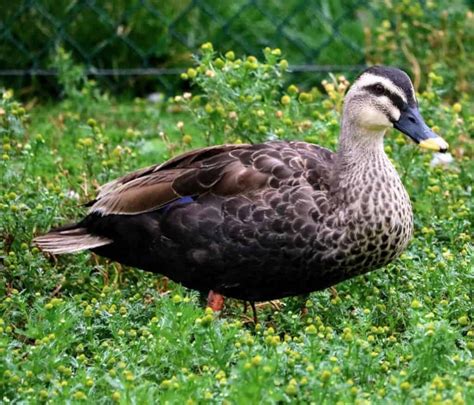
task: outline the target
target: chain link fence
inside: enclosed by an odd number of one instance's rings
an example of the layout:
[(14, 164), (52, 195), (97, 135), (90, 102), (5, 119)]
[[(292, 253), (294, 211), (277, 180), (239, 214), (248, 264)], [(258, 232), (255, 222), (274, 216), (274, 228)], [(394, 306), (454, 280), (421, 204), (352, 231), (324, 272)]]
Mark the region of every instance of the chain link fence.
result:
[(148, 0), (125, 0), (107, 1), (85, 0), (23, 0), (15, 2), (0, 0), (0, 81), (19, 86), (36, 81), (54, 81), (55, 70), (51, 63), (52, 56), (59, 45), (72, 52), (75, 60), (85, 66), (89, 75), (100, 77), (114, 83), (146, 91), (158, 84), (166, 90), (172, 91), (180, 72), (192, 63), (192, 55), (202, 42), (211, 41), (221, 53), (231, 49), (238, 54), (259, 54), (265, 46), (278, 47), (283, 50), (293, 72), (302, 76), (307, 72), (349, 71), (358, 70), (365, 64), (364, 39), (364, 27), (374, 24), (378, 17), (369, 0), (177, 0), (170, 1)]

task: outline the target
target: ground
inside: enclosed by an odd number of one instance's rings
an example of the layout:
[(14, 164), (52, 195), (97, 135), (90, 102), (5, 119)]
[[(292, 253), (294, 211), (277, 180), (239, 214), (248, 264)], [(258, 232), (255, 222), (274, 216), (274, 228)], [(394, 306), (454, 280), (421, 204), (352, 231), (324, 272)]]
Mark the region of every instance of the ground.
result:
[(52, 227), (81, 217), (85, 210), (79, 205), (94, 196), (97, 185), (133, 169), (161, 161), (179, 151), (203, 145), (204, 140), (188, 115), (175, 108), (138, 101), (101, 100), (80, 110), (65, 102), (50, 105), (25, 103), (26, 111), (6, 95), (3, 106), (4, 128), (1, 170), (0, 319), (0, 401), (41, 403), (88, 402), (108, 403), (187, 402), (269, 403), (297, 401), (320, 403), (474, 403), (474, 332), (472, 328), (473, 271), (472, 228), (472, 165), (462, 125), (458, 123), (466, 106), (446, 104), (432, 111), (434, 123), (453, 146), (454, 161), (450, 167), (431, 167), (432, 153), (424, 152), (394, 132), (388, 137), (386, 150), (393, 159), (412, 198), (416, 221), (414, 240), (401, 258), (379, 271), (339, 284), (335, 290), (312, 293), (306, 302), (307, 314), (301, 315), (299, 299), (284, 299), (279, 310), (270, 305), (259, 308), (259, 324), (253, 325), (242, 303), (230, 300), (220, 316), (204, 309), (199, 295), (161, 277), (105, 261), (87, 253), (57, 257), (44, 255), (30, 243), (33, 236)]

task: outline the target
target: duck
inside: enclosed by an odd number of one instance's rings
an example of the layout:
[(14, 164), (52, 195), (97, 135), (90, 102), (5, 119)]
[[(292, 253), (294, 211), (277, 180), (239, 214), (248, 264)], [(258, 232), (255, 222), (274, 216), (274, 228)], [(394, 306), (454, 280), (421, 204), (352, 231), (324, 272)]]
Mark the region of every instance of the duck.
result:
[(373, 66), (361, 72), (345, 95), (337, 151), (301, 141), (270, 141), (259, 144), (228, 144), (206, 147), (181, 154), (165, 162), (132, 172), (102, 186), (96, 198), (88, 204), (89, 212), (80, 222), (54, 229), (34, 239), (34, 243), (43, 251), (54, 255), (89, 251), (126, 265), (163, 275), (184, 286), (207, 295), (209, 306), (216, 311), (222, 310), (225, 296), (253, 303), (303, 295), (331, 287), (343, 281), (383, 267), (394, 260), (406, 249), (413, 234), (413, 215), (410, 200), (397, 172), (384, 150), (384, 137), (391, 128), (397, 129), (423, 148), (444, 153), (449, 145), (428, 127), (419, 111), (414, 87), (408, 75), (397, 67)]

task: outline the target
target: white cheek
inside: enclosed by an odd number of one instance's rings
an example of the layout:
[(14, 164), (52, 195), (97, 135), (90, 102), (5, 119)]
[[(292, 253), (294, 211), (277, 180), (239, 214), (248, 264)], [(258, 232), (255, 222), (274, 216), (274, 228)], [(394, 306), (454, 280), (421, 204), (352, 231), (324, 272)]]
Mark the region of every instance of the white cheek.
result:
[(391, 116), (394, 120), (395, 122), (398, 121), (401, 115), (401, 113), (399, 109), (397, 108), (392, 108), (391, 111)]
[(363, 107), (359, 110), (358, 115), (359, 119), (358, 120), (360, 126), (365, 127), (369, 129), (378, 129), (390, 127), (392, 126), (392, 124), (384, 112), (379, 109), (369, 105)]

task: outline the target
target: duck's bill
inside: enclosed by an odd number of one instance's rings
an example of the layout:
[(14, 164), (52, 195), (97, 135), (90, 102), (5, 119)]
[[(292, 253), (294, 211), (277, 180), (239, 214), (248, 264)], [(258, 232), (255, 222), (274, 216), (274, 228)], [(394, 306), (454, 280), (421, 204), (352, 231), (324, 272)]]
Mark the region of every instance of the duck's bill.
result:
[(408, 136), (417, 143), (418, 143), (420, 147), (438, 152), (446, 152), (449, 146), (446, 141), (431, 130), (424, 121), (421, 115), (416, 107), (409, 107), (408, 109), (402, 112), (399, 120), (393, 124), (395, 128)]

